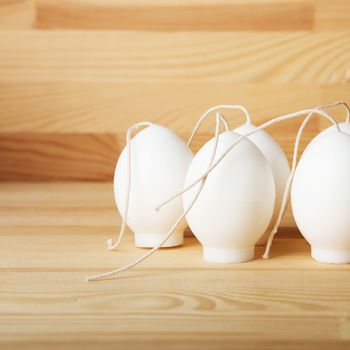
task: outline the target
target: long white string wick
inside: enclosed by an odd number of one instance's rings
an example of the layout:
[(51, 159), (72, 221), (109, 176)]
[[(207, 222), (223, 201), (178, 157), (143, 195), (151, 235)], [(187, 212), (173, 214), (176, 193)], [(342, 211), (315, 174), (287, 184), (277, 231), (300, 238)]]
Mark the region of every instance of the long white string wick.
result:
[[(298, 147), (302, 131), (309, 120), (314, 113), (321, 115), (331, 121), (335, 126), (338, 132), (341, 132), (339, 126), (333, 117), (329, 115), (324, 111), (316, 109), (308, 109), (277, 117), (259, 126), (253, 131), (241, 136), (213, 163), (215, 157), (219, 135), (220, 123), (223, 119), (221, 115), (217, 112), (216, 120), (215, 143), (214, 151), (208, 169), (203, 175), (182, 191), (177, 195), (180, 195), (194, 186), (199, 182), (201, 182), (200, 187), (193, 201), (187, 209), (175, 223), (162, 242), (142, 257), (127, 265), (113, 271), (90, 277), (86, 277), (86, 281), (97, 280), (113, 275), (126, 270), (138, 264), (151, 255), (163, 245), (171, 235), (181, 221), (187, 214), (194, 204), (199, 196), (208, 175), (224, 158), (234, 147), (237, 143), (258, 131), (281, 121), (297, 117), (309, 113), (299, 130), (295, 146), (295, 153), (297, 154)], [(350, 110), (347, 104), (343, 102), (338, 102), (332, 105), (342, 104), (348, 109), (347, 122), (350, 115)], [(144, 122), (146, 123), (138, 123), (139, 126), (148, 124), (147, 127), (153, 123)], [(293, 164), (296, 163), (296, 157), (294, 153), (293, 158)], [(286, 198), (288, 197), (288, 191), (286, 187), (285, 193), (287, 193)], [(285, 198), (282, 202), (286, 202)], [(271, 242), (268, 246), (271, 247)], [(123, 235), (122, 231), (121, 229), (121, 235)], [(129, 137), (129, 143), (130, 141), (130, 135)], [(125, 223), (124, 225), (124, 231), (125, 229)]]
[[(297, 164), (297, 160), (300, 142), (303, 131), (309, 121), (314, 114), (314, 112), (310, 112), (304, 120), (301, 125), (299, 129), (295, 140), (291, 172), (288, 178), (286, 183), (278, 216), (269, 236), (268, 241), (263, 256), (264, 260), (269, 258), (269, 254), (273, 240), (276, 234), (282, 220), (283, 215), (285, 211), (289, 195), (290, 189), (295, 173)], [(348, 105), (344, 101), (340, 101), (331, 104), (323, 105), (318, 106), (317, 109), (324, 109), (334, 107), (339, 105), (343, 105), (347, 111), (347, 119), (350, 114), (350, 110)]]
[(138, 129), (141, 127), (148, 127), (154, 124), (150, 122), (146, 121), (144, 122), (140, 122), (133, 125), (127, 130), (126, 137), (126, 142), (127, 164), (127, 183), (124, 215), (122, 219), (122, 223), (118, 239), (114, 244), (112, 239), (107, 240), (108, 249), (113, 250), (118, 247), (121, 242), (123, 237), (126, 230), (127, 219), (129, 207), (130, 198), (131, 184), (131, 136), (133, 131)]
[[(122, 219), (122, 223), (120, 231), (119, 236), (116, 242), (114, 244), (112, 239), (107, 240), (108, 249), (113, 250), (117, 248), (121, 242), (126, 230), (127, 219), (129, 207), (131, 186), (131, 136), (133, 131), (138, 129), (141, 127), (147, 127), (153, 124), (146, 121), (144, 122), (140, 122), (133, 125), (127, 130), (126, 137), (126, 142), (127, 164), (127, 179), (125, 204), (125, 208), (124, 215)], [(218, 113), (218, 115), (225, 128), (226, 131), (228, 131), (229, 127), (226, 119), (222, 113)]]
[(270, 233), (263, 257), (265, 259), (269, 259), (269, 253), (271, 248), (272, 242), (280, 224), (282, 219), (289, 195), (290, 187), (295, 173), (297, 161), (298, 150), (302, 132), (310, 119), (313, 115), (313, 112), (310, 112), (304, 120), (299, 129), (297, 135), (295, 142), (294, 149), (293, 157), (292, 168), (291, 172), (287, 180), (284, 191), (282, 201), (279, 212), (278, 217)]
[(276, 117), (264, 123), (252, 130), (236, 139), (221, 155), (205, 173), (200, 176), (190, 184), (181, 191), (174, 195), (154, 209), (158, 210), (171, 201), (189, 190), (193, 187), (211, 172), (226, 156), (238, 143), (247, 138), (251, 135), (259, 131), (277, 123), (286, 120), (290, 119), (313, 112), (322, 116), (326, 118), (332, 122), (336, 127), (338, 131), (340, 131), (339, 126), (335, 119), (328, 114), (324, 111), (316, 109), (308, 109)]
[(340, 106), (340, 105), (344, 107), (346, 111), (346, 115), (345, 120), (346, 123), (350, 123), (350, 108), (348, 104), (344, 101), (336, 101), (336, 102), (328, 104), (320, 105), (317, 107), (316, 108), (322, 110), (334, 107)]
[(225, 131), (229, 131), (229, 126), (227, 120), (223, 114), (219, 112), (215, 115), (219, 116), (220, 120), (224, 127)]
[[(86, 276), (85, 279), (86, 282), (100, 280), (113, 275), (117, 274), (121, 272), (129, 269), (140, 263), (156, 252), (170, 237), (183, 219), (191, 209), (197, 200), (203, 188), (206, 181), (206, 175), (202, 180), (199, 187), (198, 191), (194, 197), (194, 198), (189, 206), (177, 220), (166, 235), (163, 240), (156, 246), (152, 248), (149, 252), (132, 262), (122, 267), (116, 269), (109, 272), (102, 273), (94, 276)], [(212, 165), (216, 155), (217, 149), (220, 133), (220, 123), (222, 120), (220, 113), (217, 113), (216, 118), (216, 123), (214, 141), (214, 145), (212, 153), (209, 162), (208, 168), (210, 168)]]
[[(187, 145), (190, 147), (193, 141), (193, 140), (197, 133), (199, 128), (205, 120), (210, 114), (216, 110), (221, 109), (236, 109), (240, 110), (245, 114), (246, 120), (246, 124), (251, 124), (251, 117), (247, 109), (240, 105), (236, 105), (225, 104), (221, 105), (217, 105), (212, 107), (207, 110), (201, 115), (192, 131), (192, 132), (188, 140)], [(159, 211), (159, 209), (170, 202), (177, 197), (178, 197), (178, 194), (172, 197), (171, 197), (160, 205), (161, 206), (155, 207), (155, 211)], [(218, 112), (215, 114), (217, 115), (219, 114), (221, 119), (224, 124), (226, 131), (230, 130), (228, 125), (227, 120), (223, 115), (222, 113)]]
[[(237, 109), (242, 111), (245, 115), (247, 124), (251, 124), (251, 117), (247, 109), (244, 107), (240, 105), (223, 104), (221, 105), (217, 105), (210, 108), (201, 115), (192, 131), (192, 132), (188, 140), (188, 146), (190, 147), (195, 136), (199, 128), (206, 118), (213, 112), (219, 109)], [(228, 126), (226, 122), (226, 129), (228, 129)]]
[(339, 101), (329, 104), (321, 105), (316, 108), (320, 109), (324, 109), (334, 107), (341, 105), (345, 108), (347, 112), (345, 121), (346, 123), (350, 123), (350, 108), (348, 104), (344, 101)]

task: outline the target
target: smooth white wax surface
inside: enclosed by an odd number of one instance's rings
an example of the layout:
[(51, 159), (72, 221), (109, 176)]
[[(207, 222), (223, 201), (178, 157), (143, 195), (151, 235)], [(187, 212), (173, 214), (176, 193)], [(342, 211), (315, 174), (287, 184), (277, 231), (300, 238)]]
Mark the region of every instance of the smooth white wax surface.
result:
[[(204, 259), (209, 261), (227, 263), (237, 263), (254, 259), (254, 246), (265, 231), (272, 217), (275, 200), (275, 184), (271, 168), (265, 157), (252, 142), (247, 139), (237, 144), (214, 170), (208, 176), (206, 182), (198, 199), (186, 217), (188, 223), (192, 231), (204, 247)], [(213, 138), (197, 152), (191, 164), (186, 177), (186, 185), (191, 183), (207, 170), (208, 165), (214, 144)], [(216, 159), (241, 136), (231, 130), (220, 135), (217, 151)], [(183, 194), (184, 208), (189, 206), (198, 190), (199, 184), (189, 191)]]
[[(315, 136), (307, 146), (305, 150), (306, 151), (313, 143), (318, 141), (323, 136), (333, 132), (336, 131), (336, 128), (333, 124)], [(350, 123), (344, 122), (338, 124), (341, 131), (350, 135)]]
[(297, 167), (291, 189), (291, 198), (293, 214), (299, 229), (310, 244), (312, 249), (312, 256), (318, 261), (330, 263), (350, 263), (350, 135), (343, 132), (333, 131), (326, 133), (310, 144), (303, 154)]
[[(269, 236), (277, 220), (287, 180), (290, 174), (290, 169), (286, 155), (280, 146), (269, 134), (262, 130), (260, 130), (248, 137), (264, 155), (270, 164), (274, 177), (276, 188), (276, 200), (273, 215), (269, 225), (257, 244), (259, 245), (266, 244)], [(239, 134), (244, 135), (252, 131), (256, 130), (256, 126), (247, 123), (233, 130)]]
[[(157, 212), (154, 208), (173, 195), (183, 189), (185, 176), (193, 156), (192, 152), (182, 139), (169, 129), (158, 125), (151, 125), (141, 131), (131, 139), (131, 189), (127, 224), (135, 234), (135, 242), (138, 247), (152, 247), (158, 244), (183, 212), (182, 199), (178, 197), (163, 207)], [(114, 180), (114, 187), (116, 203), (120, 214), (124, 216), (127, 190), (127, 153), (125, 147), (120, 156), (116, 168)], [(182, 244), (185, 222), (174, 233), (164, 245), (164, 247)]]

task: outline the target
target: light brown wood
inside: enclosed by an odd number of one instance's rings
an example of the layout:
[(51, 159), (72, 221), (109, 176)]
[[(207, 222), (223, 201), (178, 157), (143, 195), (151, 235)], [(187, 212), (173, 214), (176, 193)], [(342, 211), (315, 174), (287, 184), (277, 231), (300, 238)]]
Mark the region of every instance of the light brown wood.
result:
[[(200, 113), (210, 106), (219, 103), (242, 103), (252, 112), (255, 123), (259, 124), (272, 116), (340, 99), (348, 100), (350, 49), (348, 12), (349, 2), (345, 0), (326, 1), (322, 0), (218, 0), (166, 0), (81, 0), (77, 1), (25, 0), (0, 1), (0, 180), (111, 180), (116, 158), (123, 144), (125, 130), (131, 124), (142, 119), (148, 119), (167, 126), (186, 138)], [(271, 134), (282, 144), (289, 158), (296, 130), (287, 124), (270, 129)], [(327, 124), (322, 121), (312, 123), (304, 139), (304, 143)], [(212, 131), (212, 123), (208, 122), (203, 128), (194, 149), (207, 139)], [(336, 116), (343, 119), (340, 111)]]
[(262, 248), (257, 248), (255, 261), (237, 265), (222, 265), (207, 263), (202, 260), (200, 244), (193, 238), (186, 238), (184, 247), (162, 250), (134, 269), (108, 281), (84, 283), (85, 275), (122, 265), (143, 254), (145, 250), (134, 248), (130, 233), (117, 253), (106, 250), (106, 239), (117, 233), (119, 225), (110, 184), (67, 183), (39, 184), (1, 183), (0, 188), (0, 265), (1, 279), (0, 302), (0, 347), (4, 349), (114, 349), (118, 348), (141, 349), (167, 348), (172, 349), (281, 349), (348, 349), (350, 345), (350, 325), (349, 266), (319, 264), (311, 259), (308, 244), (292, 232), (286, 232), (274, 242), (271, 260), (261, 260)]
[[(0, 132), (98, 133), (123, 132), (131, 125), (142, 120), (148, 120), (165, 125), (180, 133), (190, 133), (200, 115), (211, 106), (225, 103), (242, 104), (251, 112), (254, 124), (259, 124), (275, 116), (318, 105), (332, 102), (338, 99), (348, 99), (350, 84), (334, 84), (325, 86), (297, 84), (282, 85), (277, 84), (257, 83), (252, 84), (212, 81), (203, 83), (173, 82), (141, 83), (95, 82), (47, 82), (43, 83), (33, 82), (8, 82), (0, 84)], [(225, 114), (232, 127), (237, 126), (245, 121), (242, 113), (227, 110)], [(199, 132), (213, 132), (214, 123), (213, 118), (203, 124)], [(338, 119), (343, 119), (345, 114), (340, 107), (331, 111)], [(288, 124), (288, 129), (292, 132), (296, 131), (297, 122)], [(285, 125), (275, 126), (283, 132)]]
[(13, 31), (1, 31), (0, 36), (0, 44), (2, 48), (0, 59), (0, 72), (1, 82), (67, 82), (106, 81), (155, 83), (156, 82), (233, 82), (238, 83), (247, 82), (262, 83), (297, 84), (346, 83), (349, 79), (348, 75), (350, 56), (350, 39), (349, 32), (265, 32), (261, 33), (241, 32), (172, 32), (74, 31), (29, 31), (25, 32)]
[[(120, 151), (125, 144), (125, 130), (134, 123), (146, 119), (169, 127), (186, 139), (200, 114), (210, 106), (221, 103), (242, 103), (251, 111), (254, 123), (258, 125), (277, 115), (341, 99), (347, 99), (349, 85), (336, 84), (322, 87), (315, 85), (307, 87), (303, 85), (287, 85), (282, 90), (278, 84), (232, 84), (228, 83), (186, 84), (159, 83), (151, 85), (92, 82), (88, 83), (27, 83), (23, 84), (7, 83), (0, 85), (0, 131), (0, 159), (0, 180), (48, 180), (52, 179), (71, 180), (112, 180), (115, 164)], [(265, 129), (280, 143), (290, 160), (292, 156), (294, 141), (301, 118)], [(203, 125), (194, 141), (193, 150), (197, 150), (212, 136), (214, 123), (213, 118)], [(322, 118), (314, 118), (304, 132), (301, 150), (320, 129), (329, 125), (328, 121), (323, 122)], [(228, 111), (225, 114), (232, 127), (238, 126), (245, 121), (240, 113)], [(338, 120), (344, 120), (345, 112), (340, 107), (330, 110)], [(138, 103), (130, 103), (131, 99)], [(153, 103), (159, 100), (163, 103)]]
[[(67, 180), (102, 181), (112, 181), (117, 160), (122, 149), (125, 145), (125, 133), (105, 134), (86, 134), (66, 133), (62, 134), (42, 133), (7, 133), (0, 135), (0, 156), (3, 160), (0, 164), (0, 179), (4, 181), (19, 181), (23, 179), (27, 181)], [(280, 129), (274, 129), (271, 134), (284, 149), (289, 160), (291, 161), (293, 153), (292, 135), (296, 135), (296, 131), (291, 131), (286, 124), (285, 133)], [(318, 131), (318, 121), (311, 122), (304, 134), (299, 149), (303, 152), (308, 142)], [(191, 148), (196, 153), (213, 135), (209, 133), (200, 133), (195, 139)], [(189, 138), (189, 133), (179, 134), (185, 141)]]
[(8, 30), (21, 29), (70, 29), (107, 30), (115, 29), (132, 30), (171, 31), (183, 30), (190, 31), (198, 30), (209, 31), (245, 31), (326, 30), (350, 30), (350, 6), (348, 0), (252, 0), (248, 1), (242, 0), (169, 0), (165, 1), (159, 0), (78, 0), (3, 0), (0, 4), (0, 28)]
[(10, 181), (19, 181), (23, 179), (30, 181), (61, 180), (112, 181), (115, 166), (120, 150), (124, 145), (119, 142), (123, 139), (114, 134), (82, 134), (72, 133), (68, 134), (36, 133), (5, 133), (0, 135), (0, 158), (3, 160), (0, 163), (0, 179)]
[(315, 15), (314, 28), (316, 30), (322, 29), (325, 30), (340, 30), (349, 29), (350, 23), (350, 5), (349, 1), (345, 0), (336, 0), (332, 1), (324, 0), (317, 0), (317, 6)]
[[(313, 2), (308, 0), (302, 1), (252, 1), (248, 2), (240, 1), (214, 1), (203, 3), (192, 1), (180, 3), (173, 1), (152, 1), (133, 3), (122, 1), (85, 1), (81, 2), (71, 1), (39, 0), (37, 4), (37, 27), (42, 29), (98, 29), (131, 30), (150, 30), (155, 31), (164, 30), (169, 31), (178, 30), (195, 31), (202, 30), (211, 31), (260, 30), (264, 31), (273, 30), (310, 30), (313, 26), (315, 10)], [(285, 17), (283, 22), (281, 16)], [(284, 16), (287, 12), (289, 16)]]
[[(1, 208), (1, 226), (21, 226), (25, 231), (27, 226), (35, 225), (40, 226), (41, 219), (45, 216), (45, 224), (70, 226), (73, 231), (75, 226), (81, 226), (81, 219), (89, 220), (85, 224), (86, 233), (91, 232), (88, 226), (109, 227), (108, 230), (116, 230), (116, 226), (120, 220), (115, 205), (113, 191), (113, 184), (110, 182), (102, 183), (78, 182), (77, 184), (68, 182), (60, 183), (53, 182), (25, 184), (27, 183), (0, 183), (1, 191), (1, 199), (4, 204)], [(281, 226), (285, 232), (295, 225), (290, 213), (284, 216)], [(54, 214), (57, 208), (66, 208), (63, 216)], [(33, 202), (33, 194), (34, 190), (36, 195), (35, 201)], [(22, 204), (26, 209), (22, 212)], [(16, 207), (16, 211), (12, 210)]]
[(17, 30), (32, 29), (34, 25), (36, 13), (34, 0), (2, 0), (0, 3), (0, 30)]

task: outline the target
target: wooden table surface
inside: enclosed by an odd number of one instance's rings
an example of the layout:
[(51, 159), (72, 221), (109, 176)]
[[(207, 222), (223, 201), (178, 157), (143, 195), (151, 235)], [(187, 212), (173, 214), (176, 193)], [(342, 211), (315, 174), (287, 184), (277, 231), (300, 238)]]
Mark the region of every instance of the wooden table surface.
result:
[(297, 233), (285, 232), (274, 242), (271, 260), (261, 260), (262, 248), (256, 250), (256, 260), (238, 265), (223, 265), (204, 262), (201, 255), (201, 247), (194, 237), (186, 237), (183, 248), (163, 249), (134, 269), (107, 281), (85, 283), (85, 275), (109, 270), (132, 260), (146, 251), (133, 246), (130, 234), (116, 253), (106, 250), (106, 239), (118, 233), (119, 220), (113, 201), (112, 184), (71, 183), (31, 184), (1, 183), (0, 188), (0, 272), (0, 349), (237, 349), (350, 349), (350, 265), (335, 266), (317, 263), (311, 259), (309, 246)]

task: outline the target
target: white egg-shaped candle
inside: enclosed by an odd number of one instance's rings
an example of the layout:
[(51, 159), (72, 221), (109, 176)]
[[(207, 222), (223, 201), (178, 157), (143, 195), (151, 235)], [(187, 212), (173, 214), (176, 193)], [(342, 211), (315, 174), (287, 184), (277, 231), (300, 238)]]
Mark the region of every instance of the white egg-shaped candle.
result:
[[(201, 193), (186, 217), (187, 222), (194, 234), (203, 246), (204, 260), (223, 263), (238, 263), (254, 259), (254, 246), (265, 231), (272, 217), (275, 200), (275, 183), (270, 165), (260, 150), (248, 139), (243, 139), (234, 147), (207, 177)], [(199, 150), (192, 161), (186, 176), (185, 187), (201, 176), (207, 169), (209, 160), (214, 144), (213, 138)], [(231, 130), (220, 135), (214, 162), (241, 136)], [(200, 183), (183, 194), (184, 208), (188, 207), (197, 193)]]
[[(139, 247), (153, 247), (163, 240), (165, 235), (183, 211), (182, 201), (180, 197), (175, 199), (160, 211), (153, 209), (173, 194), (183, 189), (186, 172), (193, 158), (192, 152), (182, 139), (169, 129), (152, 123), (150, 126), (140, 131), (130, 142), (131, 161), (129, 170), (128, 165), (127, 147), (122, 151), (116, 166), (114, 181), (114, 190), (116, 203), (120, 214), (124, 215), (127, 202), (129, 202), (128, 212), (126, 222), (135, 235), (135, 244)], [(162, 247), (176, 246), (183, 244), (183, 236), (184, 224), (178, 227), (176, 231)], [(128, 201), (127, 200), (129, 187), (128, 174), (130, 169), (130, 189)]]
[[(336, 131), (336, 126), (332, 125), (331, 126), (325, 129), (315, 136), (307, 146), (305, 150), (306, 152), (310, 146), (315, 142), (316, 142), (322, 137), (332, 132)], [(348, 122), (341, 122), (343, 123), (338, 123), (338, 125), (341, 131), (350, 135), (350, 123)]]
[(291, 199), (293, 215), (299, 229), (311, 246), (311, 253), (313, 258), (318, 261), (328, 263), (350, 263), (350, 144), (350, 135), (336, 130), (325, 134), (314, 141), (304, 152), (296, 169), (291, 191)]
[[(251, 140), (264, 155), (270, 164), (274, 177), (276, 189), (276, 198), (274, 210), (271, 220), (266, 230), (257, 242), (257, 245), (265, 245), (270, 234), (277, 220), (287, 180), (290, 174), (290, 170), (287, 158), (284, 152), (280, 146), (269, 134), (262, 130), (260, 130), (247, 137)], [(256, 130), (256, 126), (249, 123), (247, 123), (233, 130), (238, 134), (243, 135)]]

